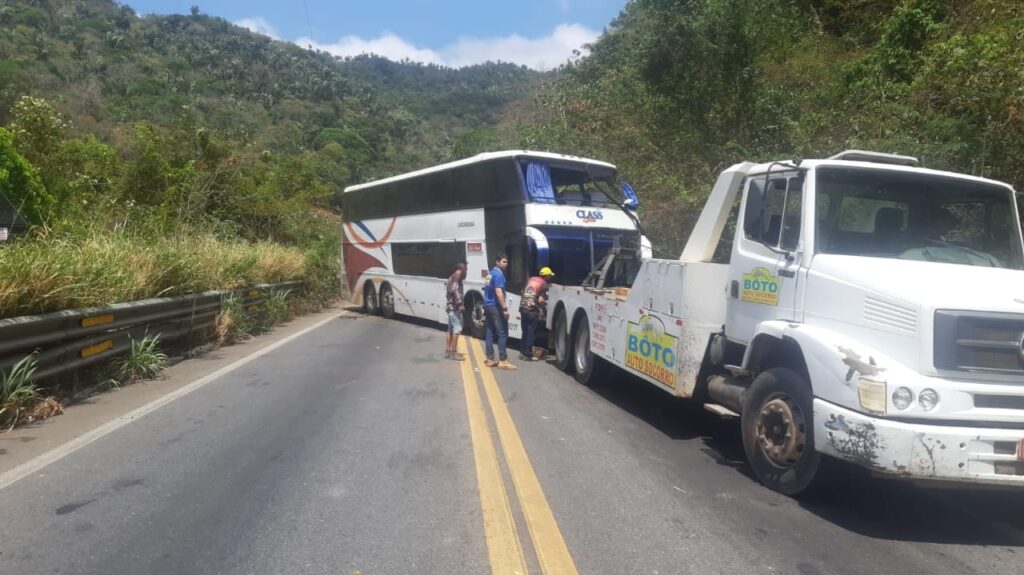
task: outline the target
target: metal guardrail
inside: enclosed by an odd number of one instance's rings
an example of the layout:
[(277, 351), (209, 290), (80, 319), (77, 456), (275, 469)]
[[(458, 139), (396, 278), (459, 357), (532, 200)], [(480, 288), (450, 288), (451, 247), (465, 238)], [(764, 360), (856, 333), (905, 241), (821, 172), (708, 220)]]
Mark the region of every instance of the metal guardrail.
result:
[(172, 342), (213, 326), (226, 298), (230, 296), (243, 297), (242, 306), (250, 311), (261, 303), (265, 295), (276, 292), (300, 290), (302, 281), (274, 284), (263, 284), (241, 291), (212, 291), (175, 297), (150, 299), (75, 310), (62, 311), (41, 315), (0, 319), (0, 373), (4, 373), (27, 355), (36, 353), (37, 370), (34, 379), (38, 380), (81, 368), (104, 360), (129, 350), (132, 340), (139, 340), (148, 335), (159, 334), (162, 343)]

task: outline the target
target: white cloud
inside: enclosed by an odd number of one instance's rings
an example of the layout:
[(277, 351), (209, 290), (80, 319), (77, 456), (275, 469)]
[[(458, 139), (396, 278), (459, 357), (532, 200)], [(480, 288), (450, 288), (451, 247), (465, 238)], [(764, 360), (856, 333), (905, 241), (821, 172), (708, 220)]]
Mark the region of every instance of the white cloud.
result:
[(491, 61), (501, 61), (524, 65), (536, 69), (548, 69), (556, 67), (570, 58), (574, 49), (583, 51), (584, 45), (595, 41), (600, 34), (579, 24), (560, 24), (550, 35), (537, 38), (529, 38), (514, 34), (509, 36), (488, 38), (462, 37), (453, 43), (439, 50), (418, 47), (394, 34), (386, 33), (376, 38), (366, 39), (356, 36), (346, 36), (331, 44), (322, 44), (307, 38), (300, 38), (294, 42), (303, 48), (308, 46), (344, 57), (372, 53), (394, 60), (408, 59), (417, 62), (438, 64), (453, 67), (461, 67)]
[(232, 23), (238, 26), (247, 29), (252, 32), (264, 35), (274, 39), (280, 39), (272, 25), (271, 25), (262, 17), (253, 17), (249, 18), (243, 18)]
[(536, 69), (548, 69), (556, 67), (571, 58), (573, 50), (583, 50), (584, 45), (594, 42), (599, 34), (579, 24), (559, 24), (550, 35), (538, 38), (527, 38), (516, 34), (504, 37), (481, 39), (468, 37), (460, 38), (452, 45), (442, 50), (445, 63), (455, 68), (488, 61), (504, 61), (524, 65)]
[(322, 44), (305, 37), (297, 39), (295, 43), (304, 48), (308, 46), (339, 56), (345, 57), (368, 53), (376, 54), (395, 61), (407, 59), (424, 63), (445, 64), (440, 55), (432, 49), (418, 48), (394, 34), (386, 33), (377, 38), (368, 40), (355, 36), (346, 36), (331, 44)]

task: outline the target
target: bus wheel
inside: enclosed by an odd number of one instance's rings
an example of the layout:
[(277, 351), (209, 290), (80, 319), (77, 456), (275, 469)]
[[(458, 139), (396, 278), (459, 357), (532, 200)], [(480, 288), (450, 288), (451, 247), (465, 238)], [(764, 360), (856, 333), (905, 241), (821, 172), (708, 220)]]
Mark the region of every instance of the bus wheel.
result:
[(384, 317), (390, 319), (395, 317), (395, 299), (393, 291), (390, 285), (386, 283), (382, 285), (380, 295), (380, 305), (382, 314)]
[(809, 383), (795, 371), (785, 368), (773, 368), (760, 373), (747, 391), (742, 412), (742, 437), (747, 459), (757, 479), (770, 489), (786, 495), (795, 495), (810, 487), (818, 473), (821, 457), (814, 447), (813, 396)]
[(466, 299), (465, 306), (464, 322), (468, 335), (481, 339), (485, 338), (486, 318), (482, 298), (472, 292)]
[(555, 318), (552, 332), (553, 344), (555, 355), (555, 364), (560, 370), (568, 372), (572, 367), (572, 351), (565, 311), (564, 309), (560, 309)]
[(363, 294), (363, 312), (369, 315), (376, 315), (379, 310), (376, 291), (372, 282), (368, 281), (364, 283)]

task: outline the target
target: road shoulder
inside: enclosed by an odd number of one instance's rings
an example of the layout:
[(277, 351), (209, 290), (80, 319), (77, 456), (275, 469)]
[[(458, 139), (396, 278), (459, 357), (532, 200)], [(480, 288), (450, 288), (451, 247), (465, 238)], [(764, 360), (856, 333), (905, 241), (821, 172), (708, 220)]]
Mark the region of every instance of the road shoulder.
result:
[(230, 365), (254, 354), (265, 348), (332, 317), (357, 315), (348, 311), (339, 303), (316, 313), (297, 318), (266, 333), (241, 343), (213, 350), (201, 356), (181, 361), (171, 366), (163, 372), (161, 379), (141, 382), (104, 393), (98, 394), (65, 408), (64, 414), (0, 434), (0, 475), (64, 445), (96, 429)]

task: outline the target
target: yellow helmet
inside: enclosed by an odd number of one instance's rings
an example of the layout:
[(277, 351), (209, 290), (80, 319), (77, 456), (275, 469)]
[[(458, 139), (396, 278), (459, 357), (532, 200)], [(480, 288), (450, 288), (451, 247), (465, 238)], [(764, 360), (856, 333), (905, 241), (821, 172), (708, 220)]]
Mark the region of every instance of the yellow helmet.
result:
[(539, 272), (541, 276), (546, 277), (554, 277), (555, 275), (553, 271), (552, 271), (550, 267), (545, 266), (541, 268)]

